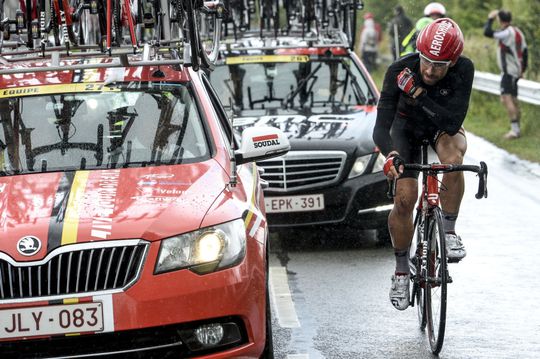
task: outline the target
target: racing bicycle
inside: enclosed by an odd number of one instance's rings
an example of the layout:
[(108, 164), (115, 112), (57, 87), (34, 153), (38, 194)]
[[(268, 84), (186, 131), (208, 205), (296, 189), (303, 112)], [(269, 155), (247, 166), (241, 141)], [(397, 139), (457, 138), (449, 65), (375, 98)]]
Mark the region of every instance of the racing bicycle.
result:
[[(446, 254), (446, 248), (439, 194), (441, 190), (446, 190), (440, 184), (438, 174), (460, 171), (468, 171), (478, 173), (479, 182), (478, 190), (475, 197), (479, 199), (487, 197), (487, 178), (488, 170), (485, 162), (480, 162), (479, 166), (474, 165), (452, 164), (428, 163), (428, 141), (423, 141), (422, 146), (422, 160), (420, 164), (405, 163), (400, 157), (396, 156), (393, 163), (396, 169), (403, 164), (404, 170), (419, 171), (422, 175), (422, 188), (418, 203), (414, 222), (415, 232), (409, 250), (409, 263), (411, 278), (410, 302), (412, 306), (416, 305), (421, 330), (427, 329), (430, 347), (433, 354), (438, 354), (442, 350), (445, 332), (447, 301), (447, 284), (452, 282), (447, 265), (449, 261)], [(396, 180), (390, 182), (388, 196), (394, 198), (395, 192)]]

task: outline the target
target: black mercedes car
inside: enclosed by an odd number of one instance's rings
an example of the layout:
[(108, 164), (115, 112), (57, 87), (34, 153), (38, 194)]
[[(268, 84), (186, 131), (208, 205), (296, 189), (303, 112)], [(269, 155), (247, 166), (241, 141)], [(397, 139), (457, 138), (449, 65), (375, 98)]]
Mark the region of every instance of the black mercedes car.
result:
[(240, 132), (248, 126), (274, 126), (280, 128), (289, 138), (292, 148), (286, 156), (258, 162), (259, 167), (265, 170), (261, 177), (269, 183), (264, 193), (268, 221), (271, 229), (276, 230), (314, 226), (340, 230), (342, 234), (353, 233), (358, 229), (378, 229), (378, 240), (388, 240), (387, 217), (392, 204), (386, 196), (387, 182), (382, 170), (384, 159), (371, 139), (375, 121), (378, 92), (370, 76), (355, 53), (332, 39), (313, 41), (289, 37), (253, 38), (245, 37), (240, 41), (227, 44), (223, 49), (220, 60), (210, 79), (225, 106), (231, 110), (234, 127)]

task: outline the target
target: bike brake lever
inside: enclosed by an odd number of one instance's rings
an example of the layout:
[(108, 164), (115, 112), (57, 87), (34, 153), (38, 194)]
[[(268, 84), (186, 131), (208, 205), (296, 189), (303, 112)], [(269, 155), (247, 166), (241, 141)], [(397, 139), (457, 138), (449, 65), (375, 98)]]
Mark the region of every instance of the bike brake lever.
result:
[[(388, 186), (387, 197), (391, 199), (395, 197), (396, 191), (397, 178), (392, 180), (388, 181)], [(397, 171), (399, 171), (399, 167), (405, 163), (403, 159), (398, 155), (396, 155), (393, 159), (393, 164)]]
[(480, 162), (480, 171), (478, 172), (479, 178), (479, 184), (478, 191), (475, 196), (477, 199), (486, 198), (487, 198), (488, 193), (487, 186), (487, 180), (488, 170), (487, 165), (484, 161)]

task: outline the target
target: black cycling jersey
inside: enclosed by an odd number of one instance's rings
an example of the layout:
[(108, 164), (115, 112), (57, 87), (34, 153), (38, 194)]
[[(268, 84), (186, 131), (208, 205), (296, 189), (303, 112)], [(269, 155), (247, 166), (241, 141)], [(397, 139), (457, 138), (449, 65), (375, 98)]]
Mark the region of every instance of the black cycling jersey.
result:
[(393, 63), (388, 69), (386, 73), (378, 105), (376, 122), (373, 135), (374, 141), (384, 155), (393, 150), (397, 150), (390, 133), (392, 129), (399, 133), (406, 133), (416, 140), (431, 139), (441, 130), (453, 136), (459, 131), (464, 121), (468, 109), (474, 74), (474, 66), (471, 60), (463, 56), (459, 58), (455, 65), (449, 68), (446, 76), (433, 86), (427, 85), (420, 81), (420, 85), (427, 91), (416, 99), (412, 99), (399, 89), (396, 78), (401, 71), (406, 67), (417, 74), (420, 80), (420, 58), (418, 52), (406, 56)]

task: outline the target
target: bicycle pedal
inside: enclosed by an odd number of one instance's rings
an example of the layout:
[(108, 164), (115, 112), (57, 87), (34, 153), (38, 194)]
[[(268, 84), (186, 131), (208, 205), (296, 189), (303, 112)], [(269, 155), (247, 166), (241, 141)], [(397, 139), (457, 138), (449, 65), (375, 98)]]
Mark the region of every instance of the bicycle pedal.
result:
[(449, 275), (447, 275), (447, 283), (453, 283), (453, 280), (451, 276)]

